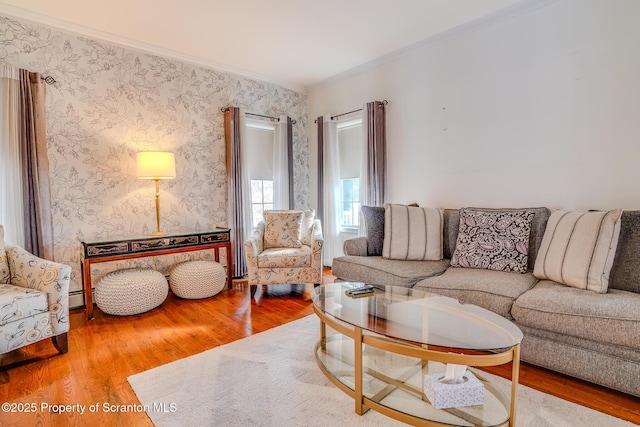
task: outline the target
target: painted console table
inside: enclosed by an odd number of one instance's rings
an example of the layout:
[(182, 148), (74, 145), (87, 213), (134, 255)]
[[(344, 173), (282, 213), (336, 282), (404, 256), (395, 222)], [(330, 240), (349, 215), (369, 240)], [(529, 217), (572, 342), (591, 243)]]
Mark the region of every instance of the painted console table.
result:
[(181, 234), (170, 234), (162, 236), (91, 242), (82, 242), (84, 250), (84, 258), (81, 265), (85, 308), (87, 319), (93, 319), (93, 300), (91, 278), (91, 265), (97, 263), (171, 254), (201, 250), (214, 249), (215, 262), (219, 262), (219, 248), (225, 248), (227, 259), (228, 289), (232, 287), (233, 264), (230, 235), (230, 229), (222, 228), (213, 231)]

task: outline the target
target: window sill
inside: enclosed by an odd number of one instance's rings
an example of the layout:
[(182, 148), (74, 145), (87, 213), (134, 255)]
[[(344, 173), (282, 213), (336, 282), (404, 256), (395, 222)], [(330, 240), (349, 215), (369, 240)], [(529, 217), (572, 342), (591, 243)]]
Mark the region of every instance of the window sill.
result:
[(359, 230), (359, 227), (357, 226), (341, 226), (341, 228), (340, 232), (344, 234), (358, 234)]

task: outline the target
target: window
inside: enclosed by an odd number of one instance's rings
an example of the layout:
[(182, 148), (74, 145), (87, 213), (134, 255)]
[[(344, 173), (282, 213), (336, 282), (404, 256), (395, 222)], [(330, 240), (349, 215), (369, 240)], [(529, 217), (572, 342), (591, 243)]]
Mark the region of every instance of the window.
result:
[(252, 213), (252, 226), (255, 228), (263, 218), (263, 211), (273, 209), (273, 180), (251, 180), (251, 191)]
[(249, 176), (251, 183), (251, 191), (252, 217), (251, 221), (254, 228), (263, 220), (263, 211), (273, 209), (274, 198), (273, 187), (273, 152), (274, 126), (272, 122), (261, 120), (247, 118), (246, 123), (247, 127), (246, 131), (247, 157), (249, 172)]
[(360, 192), (360, 175), (362, 152), (362, 122), (360, 117), (354, 119), (341, 121), (338, 124), (338, 140), (340, 155), (340, 193), (341, 211), (339, 221), (342, 227), (346, 228), (359, 226), (359, 214), (361, 205)]
[(359, 224), (359, 214), (361, 202), (360, 201), (360, 193), (359, 189), (360, 179), (357, 178), (340, 179), (341, 194), (340, 198), (342, 207), (341, 214), (341, 225), (344, 227), (357, 227)]

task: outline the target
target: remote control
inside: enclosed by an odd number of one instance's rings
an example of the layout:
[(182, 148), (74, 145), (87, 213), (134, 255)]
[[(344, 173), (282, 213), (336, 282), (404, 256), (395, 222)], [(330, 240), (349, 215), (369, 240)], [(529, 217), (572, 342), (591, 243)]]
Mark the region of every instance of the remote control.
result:
[(345, 291), (346, 295), (352, 298), (358, 298), (371, 296), (375, 295), (375, 293), (373, 289), (369, 290), (364, 289), (366, 290), (351, 291), (349, 290)]
[(364, 286), (353, 288), (349, 291), (352, 293), (356, 292), (365, 291), (370, 292), (374, 290), (374, 287), (371, 285), (364, 285)]

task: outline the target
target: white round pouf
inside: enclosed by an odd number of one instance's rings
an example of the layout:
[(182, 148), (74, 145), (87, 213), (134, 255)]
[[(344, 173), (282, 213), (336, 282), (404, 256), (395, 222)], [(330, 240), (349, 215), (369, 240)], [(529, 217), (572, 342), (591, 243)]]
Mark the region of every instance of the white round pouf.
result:
[(219, 293), (225, 286), (227, 274), (223, 266), (217, 262), (200, 260), (181, 262), (173, 267), (170, 274), (170, 286), (173, 293), (182, 298), (189, 299), (199, 299), (211, 297)]
[(157, 307), (163, 303), (168, 294), (168, 282), (162, 273), (151, 269), (130, 268), (113, 271), (107, 274), (98, 281), (95, 290), (95, 300), (97, 305), (104, 313), (123, 316), (143, 313)]

